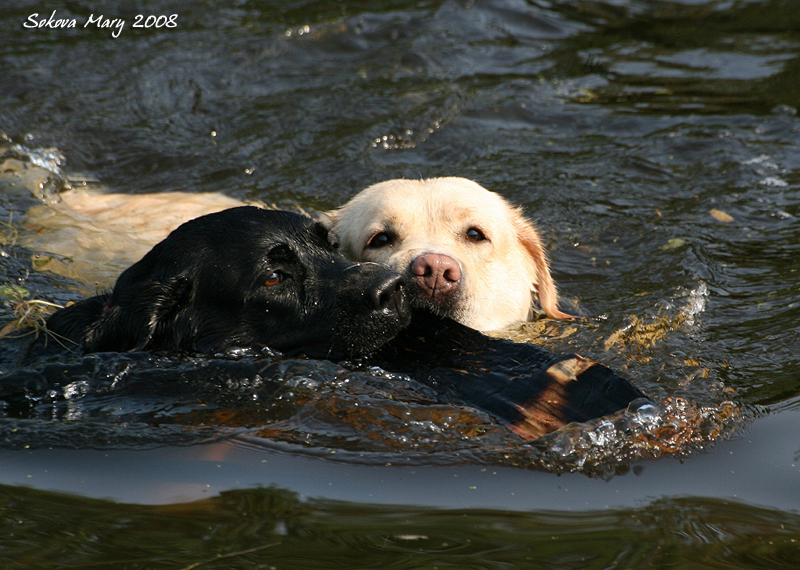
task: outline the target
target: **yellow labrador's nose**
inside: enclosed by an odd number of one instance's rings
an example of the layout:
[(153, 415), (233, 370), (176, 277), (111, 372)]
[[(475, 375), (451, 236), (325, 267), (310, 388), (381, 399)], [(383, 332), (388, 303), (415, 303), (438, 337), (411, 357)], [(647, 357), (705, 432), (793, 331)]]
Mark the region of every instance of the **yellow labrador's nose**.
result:
[(461, 281), (462, 274), (460, 266), (452, 257), (443, 254), (427, 253), (419, 256), (412, 261), (410, 268), (410, 272), (415, 281), (419, 284), (427, 296), (431, 297), (442, 294), (451, 294), (458, 289)]

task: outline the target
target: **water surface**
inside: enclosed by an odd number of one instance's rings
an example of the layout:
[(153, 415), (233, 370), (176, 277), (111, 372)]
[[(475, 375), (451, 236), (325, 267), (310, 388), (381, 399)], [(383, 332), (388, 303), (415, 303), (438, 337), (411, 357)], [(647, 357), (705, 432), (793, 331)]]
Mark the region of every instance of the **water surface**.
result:
[[(0, 14), (0, 128), (4, 153), (51, 173), (38, 198), (68, 186), (137, 194), (169, 191), (210, 192), (313, 212), (335, 207), (372, 182), (395, 177), (467, 176), (523, 206), (542, 231), (562, 294), (590, 316), (582, 325), (538, 322), (508, 334), (564, 352), (577, 351), (616, 368), (659, 401), (679, 397), (707, 429), (693, 445), (648, 454), (625, 444), (602, 425), (581, 428), (545, 451), (524, 447), (477, 410), (437, 406), (414, 382), (360, 370), (341, 383), (334, 364), (286, 364), (267, 355), (228, 355), (204, 396), (218, 407), (163, 392), (138, 397), (99, 389), (108, 378), (127, 370), (143, 382), (161, 368), (196, 382), (203, 363), (118, 356), (69, 364), (82, 375), (70, 393), (49, 394), (26, 411), (8, 410), (0, 421), (0, 561), (12, 567), (221, 568), (439, 567), (480, 568), (793, 568), (800, 557), (798, 343), (800, 164), (800, 23), (794, 3), (776, 0), (383, 2), (149, 2), (139, 7), (82, 1), (14, 4)], [(24, 181), (6, 176), (0, 194), (0, 219), (5, 220), (1, 265), (4, 325), (21, 295), (61, 303), (93, 293), (95, 283), (38, 270), (55, 260), (30, 249), (35, 229), (25, 225), (29, 209), (39, 202)], [(259, 407), (248, 400), (261, 389), (239, 367), (270, 365), (287, 404)], [(77, 19), (76, 29), (25, 29), (30, 13), (51, 14)], [(178, 14), (176, 29), (132, 29), (138, 8), (149, 14)], [(107, 30), (80, 26), (99, 12), (128, 22), (117, 39)], [(224, 422), (212, 413), (232, 406), (250, 411)], [(2, 348), (3, 374), (13, 369), (14, 345)], [(342, 416), (357, 401), (364, 415)], [(567, 443), (589, 446), (571, 455)]]

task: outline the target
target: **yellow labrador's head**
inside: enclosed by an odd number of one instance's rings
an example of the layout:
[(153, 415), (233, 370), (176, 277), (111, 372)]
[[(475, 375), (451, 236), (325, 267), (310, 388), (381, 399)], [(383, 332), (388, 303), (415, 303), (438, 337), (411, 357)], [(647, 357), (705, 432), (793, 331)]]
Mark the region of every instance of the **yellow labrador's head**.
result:
[(339, 209), (328, 213), (344, 254), (354, 260), (384, 263), (407, 275), (418, 285), (417, 296), (420, 302), (466, 325), (479, 330), (494, 330), (531, 317), (533, 299), (537, 296), (544, 311), (549, 317), (566, 318), (570, 316), (558, 310), (556, 289), (550, 274), (546, 255), (537, 232), (516, 207), (510, 206), (502, 197), (465, 178), (449, 177), (424, 180), (391, 180), (370, 186)]

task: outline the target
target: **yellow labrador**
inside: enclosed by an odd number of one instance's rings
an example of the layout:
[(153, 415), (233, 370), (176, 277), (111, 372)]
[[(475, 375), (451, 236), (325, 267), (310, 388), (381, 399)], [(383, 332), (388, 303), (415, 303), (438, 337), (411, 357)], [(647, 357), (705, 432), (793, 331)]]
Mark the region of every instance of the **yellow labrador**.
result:
[(418, 286), (417, 294), (424, 303), (472, 328), (485, 331), (499, 329), (531, 317), (534, 299), (538, 298), (544, 313), (553, 318), (571, 317), (558, 309), (556, 289), (539, 235), (531, 223), (514, 207), (498, 195), (467, 179), (450, 177), (425, 180), (391, 180), (370, 186), (339, 209), (329, 212), (333, 230), (338, 234), (344, 255), (354, 260), (384, 263), (409, 276)]
[[(419, 284), (418, 293), (429, 306), (478, 330), (495, 330), (530, 317), (533, 300), (537, 297), (546, 314), (557, 319), (569, 316), (558, 310), (556, 291), (538, 234), (526, 219), (499, 196), (464, 178), (442, 178), (424, 181), (392, 180), (369, 187), (342, 208), (329, 213), (343, 244), (343, 254), (357, 261), (377, 261), (409, 274)], [(40, 259), (33, 266), (104, 286), (112, 285), (117, 273), (134, 262), (178, 225), (191, 218), (243, 204), (238, 200), (216, 193), (200, 194), (177, 192), (142, 195), (105, 193), (77, 187), (48, 198), (46, 204), (30, 209), (21, 241), (27, 248), (59, 256)], [(11, 159), (1, 162), (0, 179), (34, 189), (42, 188), (50, 171)]]
[(56, 255), (59, 259), (40, 258), (35, 265), (63, 275), (104, 286), (111, 286), (120, 272), (139, 259), (174, 229), (186, 221), (210, 213), (242, 205), (241, 201), (216, 193), (195, 193), (172, 192), (139, 195), (88, 192), (82, 189), (72, 189), (57, 195), (59, 200), (29, 209), (25, 227), (33, 232), (21, 240), (22, 244), (33, 250)]
[(221, 210), (242, 205), (241, 201), (216, 193), (171, 192), (135, 195), (110, 192), (92, 179), (73, 178), (74, 187), (55, 192), (55, 180), (67, 185), (67, 177), (57, 170), (48, 169), (37, 160), (18, 156), (27, 154), (18, 148), (4, 146), (0, 140), (0, 193), (17, 196), (23, 201), (29, 192), (43, 203), (29, 209), (22, 225), (14, 237), (16, 243), (35, 253), (33, 268), (50, 271), (102, 287), (112, 286), (119, 273), (135, 262), (179, 225), (190, 219)]

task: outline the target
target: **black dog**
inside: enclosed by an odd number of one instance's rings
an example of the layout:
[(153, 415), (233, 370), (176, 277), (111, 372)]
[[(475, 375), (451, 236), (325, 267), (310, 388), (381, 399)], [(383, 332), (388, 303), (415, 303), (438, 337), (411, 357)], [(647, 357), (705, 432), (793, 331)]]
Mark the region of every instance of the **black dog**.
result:
[(321, 225), (300, 214), (244, 206), (197, 218), (180, 226), (139, 261), (121, 274), (112, 292), (84, 300), (52, 314), (46, 325), (49, 331), (81, 346), (87, 352), (112, 351), (175, 351), (209, 353), (232, 346), (264, 345), (285, 353), (301, 351), (309, 356), (333, 359), (366, 355), (393, 337), (409, 323), (410, 315), (399, 274), (376, 264), (353, 264), (335, 253), (336, 245), (332, 235)]
[(537, 438), (575, 420), (581, 422), (616, 412), (644, 394), (610, 369), (575, 355), (557, 355), (536, 346), (492, 338), (453, 321), (417, 309), (411, 314), (400, 275), (378, 264), (354, 264), (335, 253), (335, 238), (320, 224), (298, 214), (242, 206), (199, 218), (182, 225), (120, 276), (112, 293), (88, 299), (54, 313), (46, 325), (51, 332), (71, 340), (87, 351), (151, 351), (214, 352), (229, 346), (265, 345), (284, 353), (303, 352), (308, 356), (334, 359), (368, 357), (368, 364), (409, 375), (435, 389), (445, 401), (475, 405), (491, 413), (524, 439)]
[(625, 408), (633, 401), (648, 398), (639, 389), (607, 367), (575, 354), (556, 354), (536, 345), (487, 336), (456, 321), (421, 310), (414, 310), (411, 325), (369, 358), (369, 362), (387, 370), (403, 372), (436, 390), (446, 402), (477, 406), (490, 413), (516, 434), (526, 439), (535, 439), (573, 422), (587, 422)]

